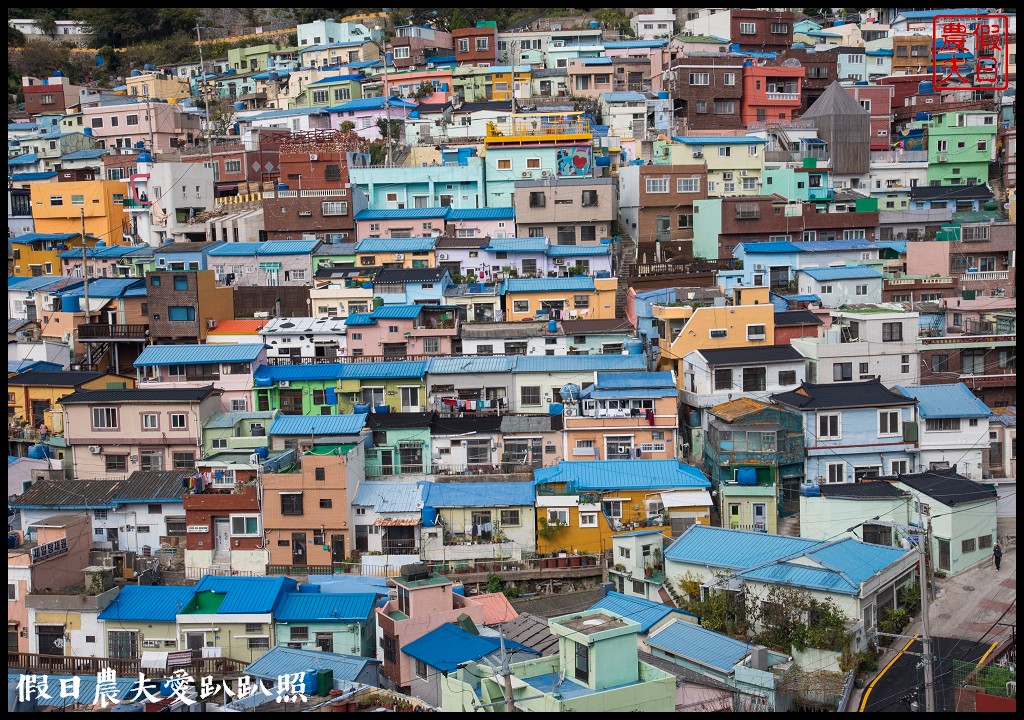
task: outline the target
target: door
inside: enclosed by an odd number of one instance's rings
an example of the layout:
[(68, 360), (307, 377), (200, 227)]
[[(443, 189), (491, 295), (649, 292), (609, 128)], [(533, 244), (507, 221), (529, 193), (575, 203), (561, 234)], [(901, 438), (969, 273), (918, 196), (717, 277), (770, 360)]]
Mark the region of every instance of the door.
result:
[(774, 288), (784, 287), (788, 286), (789, 280), (789, 274), (790, 270), (789, 266), (770, 266), (769, 270), (770, 286)]
[(286, 415), (303, 415), (303, 404), (302, 400), (303, 394), (302, 390), (279, 390), (280, 408), (281, 412)]
[(215, 537), (215, 556), (227, 556), (230, 552), (230, 524), (228, 518), (217, 518), (214, 525)]
[(762, 503), (753, 503), (753, 524), (755, 530), (765, 530), (766, 526), (766, 505)]
[(656, 241), (669, 241), (671, 238), (671, 223), (669, 215), (658, 215), (656, 218)]
[(943, 539), (937, 539), (938, 551), (938, 566), (939, 570), (950, 571), (950, 541)]
[(306, 532), (292, 532), (292, 566), (306, 566)]
[(741, 512), (741, 506), (737, 503), (729, 503), (729, 516), (730, 528), (739, 528), (741, 519), (740, 510)]
[(37, 626), (36, 630), (37, 632), (38, 650), (40, 654), (62, 656), (65, 654), (64, 649), (64, 628), (60, 625), (47, 625), (45, 626)]
[(119, 536), (117, 528), (108, 528), (106, 531), (106, 541), (111, 543), (111, 548), (114, 552), (119, 550)]
[(316, 635), (316, 644), (319, 649), (324, 652), (333, 652), (333, 635), (329, 632), (318, 632)]
[(345, 553), (345, 539), (344, 535), (336, 534), (331, 535), (331, 563), (336, 564), (343, 563), (346, 556)]
[(185, 639), (186, 649), (196, 652), (200, 654), (205, 645), (205, 636), (203, 632), (185, 632)]
[(419, 399), (420, 391), (420, 387), (401, 387), (400, 391), (402, 412), (420, 412)]

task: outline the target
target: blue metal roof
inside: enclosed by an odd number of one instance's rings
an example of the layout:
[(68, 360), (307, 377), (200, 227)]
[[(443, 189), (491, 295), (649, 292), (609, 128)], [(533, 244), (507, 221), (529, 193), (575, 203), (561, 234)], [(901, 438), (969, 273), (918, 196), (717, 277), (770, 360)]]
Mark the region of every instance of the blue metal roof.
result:
[(384, 305), (380, 306), (373, 311), (372, 316), (375, 319), (414, 319), (419, 317), (422, 312), (424, 305)]
[(607, 244), (599, 245), (578, 245), (574, 246), (566, 245), (550, 245), (544, 253), (549, 257), (566, 257), (585, 256), (608, 255), (611, 251), (611, 246)]
[(707, 489), (712, 485), (697, 468), (672, 460), (637, 460), (560, 461), (556, 466), (534, 470), (535, 484), (556, 483), (566, 483), (568, 492), (588, 490), (615, 490), (657, 488)]
[(310, 255), (320, 242), (316, 240), (276, 240), (278, 241), (254, 242), (231, 242), (209, 250), (208, 255), (213, 256), (261, 256), (284, 255)]
[(56, 372), (66, 369), (59, 364), (44, 361), (22, 360), (16, 360), (14, 361), (8, 360), (8, 373), (18, 373), (33, 370), (41, 372)]
[[(382, 110), (384, 107), (385, 98), (381, 97), (374, 98), (365, 98), (353, 100), (346, 103), (328, 108), (329, 112), (344, 112)], [(408, 108), (414, 108), (418, 105), (398, 98), (393, 97), (387, 100), (389, 107)]]
[(425, 503), (429, 506), (453, 508), (464, 507), (493, 507), (532, 506), (536, 500), (534, 485), (529, 482), (469, 482), (439, 483), (434, 482), (428, 485)]
[(422, 237), (420, 238), (366, 238), (359, 241), (356, 247), (356, 253), (399, 252), (428, 252), (434, 250), (436, 243), (436, 237)]
[[(500, 639), (496, 637), (486, 637), (471, 633), (459, 626), (452, 623), (446, 623), (402, 648), (402, 652), (441, 672), (453, 672), (463, 663), (478, 660), (500, 650)], [(514, 654), (521, 653), (540, 655), (537, 651), (516, 642), (506, 640), (505, 644), (506, 650)], [(518, 662), (528, 658), (521, 655), (512, 662)]]
[(193, 589), (197, 592), (210, 591), (226, 595), (217, 610), (217, 614), (272, 613), (283, 594), (296, 591), (298, 583), (294, 579), (283, 577), (271, 578), (263, 577), (214, 576), (204, 576)]
[(246, 121), (251, 121), (273, 119), (318, 114), (327, 115), (331, 109), (322, 107), (314, 107), (310, 108), (282, 109), (269, 111), (248, 117)]
[(603, 609), (625, 617), (641, 624), (640, 633), (647, 633), (651, 627), (670, 614), (687, 615), (695, 616), (678, 609), (638, 597), (632, 597), (611, 590), (607, 595), (588, 609), (590, 610)]
[(372, 314), (366, 313), (352, 313), (345, 318), (344, 325), (349, 326), (372, 326), (377, 324)]
[(26, 233), (10, 239), (10, 242), (17, 244), (30, 244), (37, 241), (48, 241), (56, 243), (64, 243), (72, 239), (80, 237), (81, 233), (44, 233), (33, 232)]
[(331, 593), (340, 594), (373, 594), (377, 596), (387, 595), (389, 591), (386, 578), (357, 575), (311, 575), (306, 576), (309, 584), (319, 586), (319, 592), (325, 594)]
[(542, 292), (581, 291), (595, 291), (594, 279), (587, 276), (575, 276), (577, 277), (553, 278), (518, 278), (506, 280), (503, 286), (503, 293)]
[(129, 621), (174, 622), (176, 617), (193, 597), (196, 588), (190, 587), (166, 586), (145, 586), (127, 585), (122, 587), (115, 600), (98, 615), (99, 619), (110, 622)]
[(270, 649), (249, 665), (245, 672), (251, 676), (276, 681), (283, 675), (290, 675), (303, 672), (312, 667), (319, 669), (331, 669), (334, 679), (349, 682), (355, 682), (362, 676), (368, 664), (380, 662), (375, 659), (320, 651), (290, 648), (279, 645)]
[(743, 578), (773, 584), (787, 585), (848, 595), (857, 594), (860, 585), (849, 582), (842, 574), (828, 570), (792, 563), (780, 562), (740, 573), (739, 576)]
[(13, 173), (9, 175), (12, 181), (28, 181), (49, 179), (56, 176), (57, 172), (53, 171), (45, 172), (33, 172)]
[(612, 65), (613, 62), (612, 58), (604, 57), (596, 57), (592, 58), (581, 58), (583, 66), (591, 66)]
[[(134, 253), (139, 248), (132, 246), (99, 246), (86, 249), (86, 257), (95, 259), (104, 258), (117, 258)], [(76, 248), (57, 254), (60, 259), (82, 259), (82, 252), (81, 248)]]
[(630, 49), (653, 48), (664, 47), (668, 41), (667, 39), (655, 39), (653, 40), (636, 40), (614, 41), (608, 41), (604, 43), (606, 49)]
[(630, 389), (604, 390), (592, 387), (588, 387), (581, 392), (581, 398), (598, 399), (645, 399), (667, 397), (678, 397), (678, 391), (674, 388), (655, 388), (643, 390), (639, 389)]
[(817, 541), (796, 537), (784, 536), (706, 526), (692, 526), (664, 552), (665, 559), (693, 564), (699, 564), (736, 569), (747, 568), (778, 560), (821, 544)]
[(367, 414), (363, 413), (346, 415), (323, 415), (309, 416), (281, 415), (275, 419), (268, 430), (269, 436), (318, 435), (322, 436), (359, 435), (365, 426)]
[(638, 371), (646, 369), (646, 359), (641, 355), (578, 355), (548, 356), (515, 356), (515, 362), (514, 371), (519, 372), (580, 372), (603, 371)]
[(646, 103), (646, 98), (642, 93), (629, 91), (623, 91), (621, 92), (601, 92), (600, 97), (607, 103), (637, 102)]
[(347, 75), (340, 75), (328, 77), (309, 83), (309, 85), (319, 85), (336, 83), (340, 82), (361, 81), (366, 77), (362, 74), (349, 74)]
[(433, 358), (428, 361), (427, 374), (460, 374), (493, 373), (509, 373), (513, 370), (515, 358), (510, 356), (454, 356)]
[(374, 507), (377, 513), (389, 513), (418, 512), (423, 509), (427, 488), (426, 482), (378, 481), (365, 481), (360, 483), (356, 497), (352, 500), (352, 505)]
[(383, 361), (381, 362), (359, 363), (346, 364), (342, 370), (341, 379), (390, 379), (423, 378), (426, 372), (427, 361)]
[(308, 365), (291, 365), (275, 366), (261, 365), (254, 373), (254, 384), (258, 387), (268, 387), (279, 381), (337, 381), (341, 376), (343, 364), (339, 363)]
[(781, 296), (783, 299), (798, 302), (820, 302), (820, 297), (815, 294), (797, 294), (793, 295), (785, 295)]
[(275, 621), (281, 622), (318, 621), (349, 622), (365, 622), (372, 613), (377, 597), (374, 593), (346, 594), (330, 593), (290, 592), (284, 595), (281, 602), (274, 612)]
[(892, 250), (900, 254), (906, 254), (907, 250), (908, 241), (904, 240), (891, 240), (887, 241), (874, 241), (874, 244), (880, 247)]
[(9, 276), (8, 283), (8, 287), (9, 291), (37, 291), (68, 279), (63, 276), (53, 276), (21, 277)]
[(724, 136), (702, 135), (695, 135), (691, 136), (673, 136), (673, 140), (680, 143), (688, 145), (738, 144), (764, 144), (768, 141), (762, 138), (751, 136)]
[(615, 389), (630, 389), (667, 388), (676, 389), (675, 380), (671, 371), (654, 372), (614, 373), (597, 373), (595, 386), (602, 390)]
[(449, 212), (449, 207), (430, 207), (426, 208), (384, 209), (363, 209), (354, 217), (356, 221), (419, 219), (446, 218)]
[(844, 267), (809, 268), (797, 270), (818, 281), (825, 281), (849, 279), (869, 279), (876, 278), (881, 279), (882, 275), (876, 270), (867, 266), (848, 266)]
[(250, 344), (232, 344), (162, 345), (146, 347), (134, 363), (134, 367), (147, 367), (169, 365), (190, 365), (253, 362), (266, 347), (261, 343)]
[(918, 400), (918, 406), (921, 417), (928, 419), (949, 418), (988, 418), (992, 411), (969, 390), (965, 383), (953, 383), (922, 386), (906, 386), (896, 385), (894, 389), (904, 395)]
[(510, 220), (515, 218), (515, 211), (514, 207), (489, 207), (487, 208), (474, 208), (458, 209), (450, 208), (447, 218), (450, 222), (470, 220)]
[(752, 651), (754, 646), (702, 627), (694, 623), (679, 620), (670, 624), (646, 640), (651, 647), (724, 673), (730, 673), (735, 665), (745, 659)]
[(912, 551), (867, 543), (847, 537), (806, 553), (809, 557), (824, 567), (841, 573), (856, 583), (862, 583), (885, 569)]
[(548, 246), (548, 239), (545, 237), (534, 237), (530, 238), (492, 238), (484, 250), (492, 252), (534, 253), (543, 254)]
[[(145, 280), (140, 278), (130, 279), (120, 279), (102, 278), (89, 281), (88, 291), (90, 298), (113, 298), (146, 295), (146, 287)], [(84, 288), (82, 284), (70, 289), (60, 292), (61, 296), (76, 297), (84, 297)]]
[(78, 160), (97, 159), (104, 156), (109, 152), (105, 149), (86, 149), (68, 153), (61, 156), (61, 162)]
[(9, 166), (16, 166), (33, 164), (38, 162), (38, 155), (35, 153), (29, 153), (9, 158), (8, 163)]

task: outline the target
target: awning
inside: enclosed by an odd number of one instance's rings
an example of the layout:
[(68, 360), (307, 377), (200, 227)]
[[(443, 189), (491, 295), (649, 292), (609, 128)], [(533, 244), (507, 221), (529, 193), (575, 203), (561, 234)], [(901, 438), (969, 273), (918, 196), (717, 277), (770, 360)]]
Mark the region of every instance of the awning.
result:
[(104, 308), (111, 300), (111, 298), (89, 298), (88, 305), (88, 312), (96, 312)]
[(231, 184), (219, 184), (215, 186), (218, 191), (227, 191), (236, 190), (238, 186), (238, 183), (233, 183)]
[(167, 670), (167, 657), (169, 653), (166, 651), (143, 651), (140, 662), (140, 667), (145, 668)]
[(671, 508), (711, 506), (714, 504), (709, 492), (700, 488), (699, 490), (693, 490), (663, 491), (661, 495), (663, 505), (667, 508)]
[(379, 518), (374, 523), (375, 526), (384, 527), (407, 526), (417, 526), (420, 522), (420, 518)]

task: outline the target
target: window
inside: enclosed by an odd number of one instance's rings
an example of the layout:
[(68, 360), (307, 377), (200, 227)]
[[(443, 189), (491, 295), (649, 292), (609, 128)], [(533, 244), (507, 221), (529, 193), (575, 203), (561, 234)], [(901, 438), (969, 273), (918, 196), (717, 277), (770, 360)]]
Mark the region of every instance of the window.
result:
[(692, 178), (677, 178), (677, 193), (696, 193), (700, 192), (700, 177), (696, 177)]
[(575, 666), (574, 675), (575, 679), (585, 683), (589, 683), (589, 648), (586, 644), (580, 643), (575, 643)]
[(489, 355), (493, 354), (493, 345), (478, 345), (476, 352), (479, 355)]
[(840, 483), (845, 481), (845, 462), (840, 462), (836, 463), (827, 463), (827, 469), (826, 482), (831, 483)]
[(866, 296), (868, 293), (868, 285), (857, 285), (855, 289), (855, 294), (858, 296)]
[(943, 153), (948, 151), (948, 140), (937, 140), (937, 152)]
[[(703, 100), (697, 100), (695, 104), (695, 109), (698, 114), (703, 114), (707, 113), (707, 102)], [(709, 190), (711, 189), (709, 186)]]
[(770, 28), (770, 32), (773, 34), (789, 34), (789, 25), (786, 23), (771, 23)]
[(260, 519), (259, 515), (233, 515), (230, 517), (231, 523), (231, 536), (257, 536), (261, 535), (260, 528)]
[(568, 509), (558, 508), (547, 508), (547, 522), (550, 524), (568, 525)]
[(423, 350), (425, 354), (436, 354), (440, 352), (440, 339), (436, 337), (427, 337), (423, 339)]
[(96, 407), (92, 409), (92, 429), (116, 429), (119, 427), (118, 418), (118, 409), (113, 407)]
[(896, 322), (882, 323), (882, 336), (883, 342), (897, 342), (903, 340), (902, 327), (902, 323)]
[(722, 368), (714, 370), (714, 391), (727, 391), (732, 389), (732, 370), (727, 368), (723, 369)]
[(500, 510), (500, 526), (516, 527), (521, 525), (520, 512), (517, 508), (516, 510)]
[(757, 178), (742, 178), (741, 185), (743, 190), (755, 190), (757, 183)]
[(700, 85), (705, 86), (710, 84), (710, 77), (709, 73), (703, 72), (691, 72), (689, 75), (689, 85)]
[(709, 332), (709, 337), (713, 339), (717, 339), (726, 338), (728, 335), (728, 329), (711, 329)]
[(933, 354), (930, 358), (930, 370), (934, 373), (943, 373), (948, 372), (949, 364), (949, 356), (945, 354)]
[(852, 363), (833, 363), (833, 380), (837, 382), (844, 381), (852, 381)]
[(457, 41), (457, 51), (460, 53), (468, 53), (470, 47), (469, 38), (459, 38)]
[(901, 356), (901, 374), (910, 374), (910, 354), (905, 354)]
[(736, 83), (736, 73), (728, 72), (723, 74), (723, 84), (727, 86), (734, 86)]
[(976, 542), (975, 538), (971, 538), (962, 540), (962, 544), (961, 553), (967, 553), (974, 552), (976, 549)]
[(139, 658), (138, 635), (136, 631), (108, 631), (108, 656), (112, 658)]
[(879, 436), (898, 436), (901, 432), (901, 413), (897, 410), (884, 410), (878, 412), (879, 426)]
[(736, 109), (735, 102), (731, 100), (714, 100), (714, 114), (725, 114), (729, 115), (734, 114)]
[(743, 390), (749, 392), (764, 391), (766, 388), (766, 368), (761, 367), (759, 368), (743, 368)]
[(646, 193), (669, 193), (669, 180), (666, 178), (646, 178)]
[(693, 213), (679, 213), (677, 216), (677, 229), (693, 229)]
[(475, 39), (476, 41), (476, 51), (480, 52), (483, 51), (487, 51), (489, 47), (489, 38), (485, 37), (479, 37)]
[(172, 459), (173, 465), (173, 469), (177, 470), (190, 469), (188, 470), (194, 469), (195, 461), (195, 454), (192, 452), (175, 452)]
[(818, 440), (829, 439), (841, 439), (841, 415), (837, 413), (835, 414), (820, 414), (817, 416), (818, 428)]
[(756, 24), (749, 22), (740, 22), (740, 34), (748, 35), (752, 35), (756, 34)]
[(127, 472), (127, 455), (106, 455), (105, 458), (105, 469), (107, 473)]
[(347, 201), (324, 201), (321, 210), (323, 216), (342, 216), (347, 214), (348, 206)]
[(718, 157), (731, 157), (731, 147), (724, 146), (718, 148)]
[(195, 321), (195, 312), (196, 308), (193, 306), (168, 306), (168, 321)]
[(577, 309), (584, 309), (589, 308), (589, 303), (590, 297), (587, 295), (573, 295), (573, 307)]
[(63, 196), (50, 196), (50, 206), (56, 207), (59, 206), (63, 206)]
[(571, 225), (557, 226), (557, 244), (566, 244), (570, 245), (575, 244), (576, 239), (575, 226)]
[(247, 639), (247, 649), (251, 650), (268, 649), (269, 647), (269, 637), (263, 637), (257, 638), (251, 637)]
[(151, 414), (147, 413), (142, 415), (142, 426), (144, 430), (151, 430), (159, 428), (159, 414)]
[(988, 549), (992, 547), (992, 535), (985, 535), (977, 537), (977, 545), (978, 549)]
[(579, 525), (581, 528), (588, 527), (598, 527), (598, 517), (596, 512), (579, 512)]
[(929, 418), (925, 420), (925, 426), (927, 431), (960, 431), (961, 427), (961, 423), (960, 418)]
[(281, 507), (281, 515), (303, 515), (303, 495), (300, 491), (293, 493), (283, 493), (280, 495)]
[(766, 325), (747, 325), (747, 332), (748, 340), (762, 340), (766, 339)]
[(71, 194), (71, 205), (76, 206), (84, 206), (85, 202), (84, 195), (80, 194)]
[(523, 386), (521, 389), (521, 404), (525, 406), (528, 405), (541, 405), (541, 391), (539, 386)]
[(178, 430), (187, 429), (187, 416), (183, 413), (172, 413), (170, 416), (170, 426), (172, 430)]

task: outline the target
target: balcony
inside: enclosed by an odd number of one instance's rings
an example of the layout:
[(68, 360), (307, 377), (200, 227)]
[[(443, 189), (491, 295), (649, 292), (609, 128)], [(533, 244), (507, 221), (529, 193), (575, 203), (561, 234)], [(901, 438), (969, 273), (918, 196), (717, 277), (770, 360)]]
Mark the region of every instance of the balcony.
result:
[(1015, 372), (1005, 372), (1001, 374), (984, 375), (962, 374), (959, 375), (959, 380), (972, 389), (994, 388), (1001, 387), (1016, 387), (1016, 376)]
[(917, 151), (872, 151), (870, 155), (870, 163), (875, 164), (925, 163), (928, 161), (928, 154), (926, 150), (919, 150)]
[(808, 191), (808, 198), (812, 201), (831, 201), (834, 197), (834, 191), (830, 188), (810, 188)]
[(789, 93), (767, 92), (766, 96), (768, 100), (778, 102), (800, 102), (800, 97), (799, 93)]
[(958, 279), (962, 282), (973, 281), (1004, 281), (1009, 280), (1009, 270), (1005, 271), (993, 271), (971, 272), (958, 275)]
[(149, 326), (142, 324), (83, 324), (78, 327), (78, 338), (80, 342), (136, 341), (146, 341), (149, 335)]
[(386, 555), (417, 555), (419, 552), (416, 540), (412, 539), (400, 539), (392, 540), (385, 537), (382, 541), (382, 552)]

